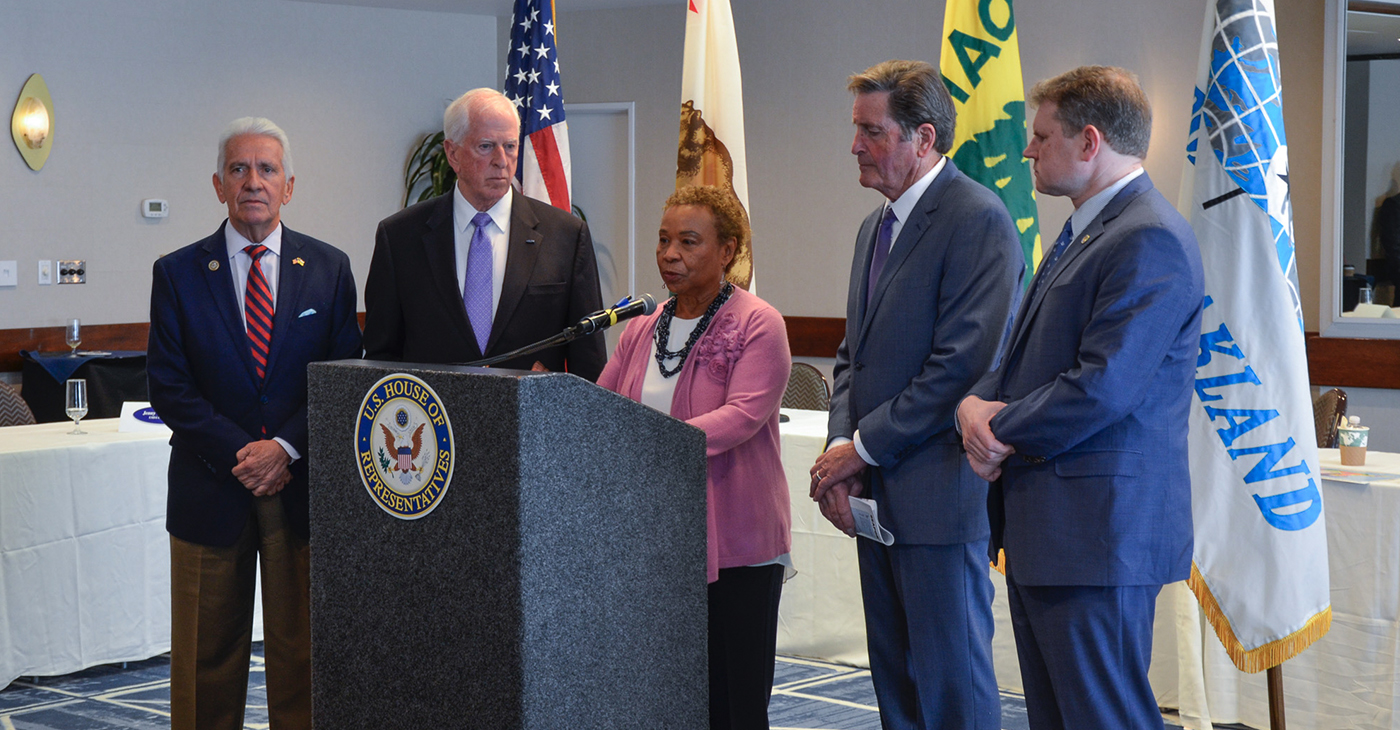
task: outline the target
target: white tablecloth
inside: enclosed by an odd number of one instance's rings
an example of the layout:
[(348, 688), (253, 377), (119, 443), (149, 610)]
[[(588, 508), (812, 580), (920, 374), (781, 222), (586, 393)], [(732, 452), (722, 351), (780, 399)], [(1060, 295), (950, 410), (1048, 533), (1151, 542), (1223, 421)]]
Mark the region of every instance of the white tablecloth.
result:
[(83, 422), (87, 435), (68, 435), (72, 422), (0, 428), (0, 687), (21, 675), (63, 674), (100, 663), (144, 659), (168, 650), (170, 605), (168, 540), (164, 525), (168, 433), (118, 434), (116, 418)]
[[(1333, 615), (1331, 632), (1284, 666), (1285, 707), (1289, 730), (1400, 728), (1400, 480), (1361, 485), (1322, 479), (1327, 526)], [(793, 419), (782, 426), (783, 459), (793, 503), (793, 560), (799, 574), (783, 586), (777, 651), (868, 667), (855, 542), (830, 527), (807, 496), (810, 468), (825, 440), (826, 413), (784, 410)], [(1270, 727), (1264, 674), (1249, 675), (1236, 671), (1184, 582), (1167, 585), (1159, 595), (1150, 678), (1161, 706), (1179, 709), (1186, 728), (1208, 728), (1206, 721)], [(994, 571), (996, 631), (993, 648), (999, 686), (1016, 692), (1022, 690), (1003, 578)], [(1371, 453), (1360, 471), (1400, 474), (1400, 454)], [(1322, 466), (1340, 468), (1336, 450), (1321, 450)]]

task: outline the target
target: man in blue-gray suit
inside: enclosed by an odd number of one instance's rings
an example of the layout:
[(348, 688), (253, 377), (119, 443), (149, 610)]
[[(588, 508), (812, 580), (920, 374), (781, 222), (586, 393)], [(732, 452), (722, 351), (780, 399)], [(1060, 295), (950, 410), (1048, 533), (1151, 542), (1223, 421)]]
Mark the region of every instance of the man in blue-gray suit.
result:
[(268, 714), (273, 728), (311, 728), (307, 447), (307, 366), (309, 362), (359, 357), (361, 340), (355, 314), (356, 292), (348, 258), (339, 249), (281, 226), (280, 207), (291, 199), (294, 180), (287, 136), (266, 118), (241, 118), (230, 125), (220, 141), (214, 187), (219, 200), (228, 206), (228, 219), (213, 235), (159, 259), (154, 265), (148, 356), (149, 393), (155, 410), (172, 430), (167, 509), (172, 584), (171, 717), (174, 730), (234, 730), (243, 728), (250, 655), (256, 567), (261, 564)]
[(1203, 272), (1197, 242), (1189, 225), (1153, 186), (1141, 166), (1151, 133), (1151, 107), (1132, 73), (1111, 67), (1083, 67), (1035, 85), (1030, 101), (1038, 106), (1025, 156), (1033, 160), (1037, 191), (1069, 197), (1076, 209), (1030, 285), (998, 368), (983, 378), (959, 406), (958, 417), (970, 463), (993, 484), (990, 505), (994, 547), (1005, 547), (1009, 600), (1031, 728), (1081, 730), (1164, 727), (1148, 678), (1155, 600), (1163, 584), (1188, 578), (1193, 551), (1187, 437), (1203, 295)]
[(946, 156), (954, 137), (955, 107), (935, 68), (923, 62), (887, 61), (852, 77), (854, 142), (862, 186), (877, 190), (889, 200), (865, 219), (857, 238), (849, 288), (845, 338), (838, 350), (827, 449), (812, 469), (812, 495), (837, 527), (853, 534), (848, 497), (865, 496), (877, 502), (879, 518), (895, 537), (892, 545), (860, 538), (858, 548), (872, 674), (884, 728), (1000, 729), (1000, 704), (991, 656), (993, 590), (986, 555), (989, 532), (986, 510), (987, 485), (962, 457), (953, 418), (956, 403), (990, 367), (1016, 297), (1023, 267), (1017, 233), (1004, 205), (993, 193), (964, 176)]

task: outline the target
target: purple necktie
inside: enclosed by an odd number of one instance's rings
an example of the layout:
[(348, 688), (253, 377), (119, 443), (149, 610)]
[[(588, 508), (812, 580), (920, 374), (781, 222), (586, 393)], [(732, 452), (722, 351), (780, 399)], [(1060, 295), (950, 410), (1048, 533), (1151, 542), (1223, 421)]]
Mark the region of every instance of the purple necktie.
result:
[(887, 205), (881, 223), (877, 237), (869, 274), (867, 292), (867, 307), (873, 298), (874, 290), (888, 257), (892, 244), (892, 231), (897, 218), (891, 207)]
[(485, 354), (491, 328), (491, 317), (493, 293), (493, 250), (485, 229), (493, 221), (487, 213), (477, 213), (472, 219), (475, 229), (470, 242), (463, 294), (463, 299), (469, 322), (473, 330), (481, 353)]

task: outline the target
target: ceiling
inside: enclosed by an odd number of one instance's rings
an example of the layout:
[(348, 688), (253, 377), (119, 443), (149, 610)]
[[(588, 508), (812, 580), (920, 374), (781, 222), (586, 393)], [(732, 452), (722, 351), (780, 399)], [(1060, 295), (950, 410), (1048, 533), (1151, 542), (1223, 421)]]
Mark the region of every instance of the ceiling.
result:
[[(418, 11), (448, 12), (472, 15), (510, 16), (514, 4), (513, 0), (293, 0), (299, 2), (315, 2), (325, 4), (347, 5)], [(568, 11), (591, 10), (666, 4), (681, 0), (567, 0)]]

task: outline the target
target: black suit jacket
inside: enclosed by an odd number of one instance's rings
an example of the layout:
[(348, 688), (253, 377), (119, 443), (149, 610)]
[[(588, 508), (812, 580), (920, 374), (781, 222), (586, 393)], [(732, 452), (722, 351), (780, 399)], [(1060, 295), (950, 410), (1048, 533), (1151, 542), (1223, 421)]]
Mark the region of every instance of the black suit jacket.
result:
[[(231, 546), (242, 531), (252, 507), (251, 494), (232, 474), (238, 449), (262, 437), (263, 426), (269, 438), (281, 437), (307, 457), (307, 366), (310, 362), (360, 357), (360, 334), (356, 317), (356, 290), (348, 257), (336, 248), (283, 227), (273, 329), (265, 379), (259, 383), (237, 301), (223, 227), (208, 237), (157, 260), (154, 266), (147, 367), (151, 405), (172, 430), (166, 529), (174, 536), (199, 545)], [(308, 490), (306, 457), (291, 463), (292, 480), (280, 493), (290, 528), (302, 536), (308, 535)]]
[[(513, 198), (505, 277), (486, 352), (481, 352), (466, 314), (456, 274), (452, 192), (412, 206), (381, 221), (365, 290), (366, 317), (364, 339), (367, 359), (433, 363), (464, 363), (507, 352), (553, 336), (603, 306), (591, 237), (585, 222), (544, 203), (512, 191)], [(596, 334), (568, 344), (502, 363), (497, 367), (528, 369), (537, 359), (552, 371), (567, 371), (596, 382), (606, 361), (604, 338)]]

